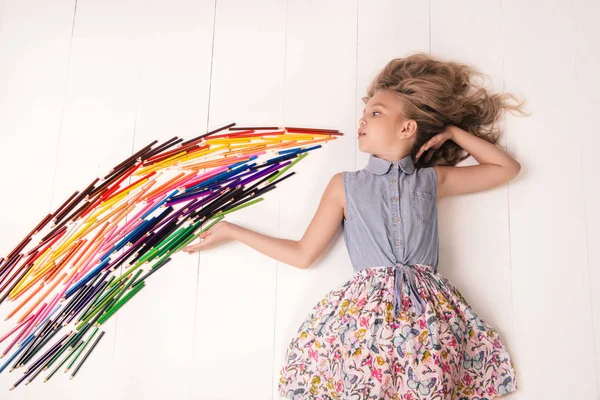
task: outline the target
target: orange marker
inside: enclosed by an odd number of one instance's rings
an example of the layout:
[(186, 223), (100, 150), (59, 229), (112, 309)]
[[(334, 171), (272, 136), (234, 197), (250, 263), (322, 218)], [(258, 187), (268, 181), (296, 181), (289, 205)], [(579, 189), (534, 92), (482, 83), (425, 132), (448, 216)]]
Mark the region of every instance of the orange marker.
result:
[(172, 183), (177, 182), (179, 178), (183, 177), (187, 177), (192, 174), (191, 173), (187, 175), (183, 172), (181, 172), (175, 176), (165, 183), (155, 189), (144, 196), (144, 198), (151, 198), (156, 193), (158, 193), (165, 188), (169, 188)]
[(44, 285), (40, 284), (37, 289), (33, 292), (18, 306), (10, 313), (9, 314), (5, 319), (6, 320), (10, 319), (13, 315), (19, 311), (30, 299), (42, 289)]
[(57, 285), (67, 274), (63, 272), (63, 275), (53, 283), (47, 291), (29, 308), (18, 321), (18, 323), (20, 323), (27, 318), (36, 306), (43, 300), (54, 290)]

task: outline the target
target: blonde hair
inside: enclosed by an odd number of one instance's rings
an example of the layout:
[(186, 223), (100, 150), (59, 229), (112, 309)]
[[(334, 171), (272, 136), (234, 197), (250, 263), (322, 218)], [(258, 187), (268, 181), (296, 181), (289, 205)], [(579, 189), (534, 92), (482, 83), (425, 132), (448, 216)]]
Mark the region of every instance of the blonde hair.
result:
[[(404, 58), (393, 59), (378, 73), (368, 87), (367, 96), (362, 98), (365, 104), (378, 90), (390, 90), (399, 96), (403, 105), (403, 115), (399, 115), (398, 122), (403, 118), (415, 120), (417, 124), (416, 142), (411, 152), (413, 160), (420, 147), (431, 138), (445, 129), (447, 125), (455, 125), (493, 144), (498, 144), (501, 131), (495, 124), (500, 118), (504, 110), (517, 111), (524, 116), (531, 115), (522, 111), (524, 102), (520, 102), (510, 93), (491, 94), (481, 85), (472, 82), (473, 78), (480, 77), (484, 80), (487, 76), (470, 66), (458, 62), (437, 60), (425, 53), (419, 52)], [(437, 164), (454, 165), (470, 156), (469, 152), (461, 157), (460, 153), (464, 150), (452, 140), (448, 140), (434, 153), (427, 163), (422, 155), (414, 165), (418, 168), (432, 166)], [(510, 98), (518, 101), (516, 105), (507, 103)]]

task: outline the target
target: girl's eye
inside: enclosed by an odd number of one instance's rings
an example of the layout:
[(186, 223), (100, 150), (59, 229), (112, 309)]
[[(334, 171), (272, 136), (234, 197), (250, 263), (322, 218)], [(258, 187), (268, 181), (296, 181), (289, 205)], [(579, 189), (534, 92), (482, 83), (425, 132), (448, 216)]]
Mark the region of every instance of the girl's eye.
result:
[(373, 114), (378, 113), (380, 112), (375, 111), (373, 112), (371, 113)]

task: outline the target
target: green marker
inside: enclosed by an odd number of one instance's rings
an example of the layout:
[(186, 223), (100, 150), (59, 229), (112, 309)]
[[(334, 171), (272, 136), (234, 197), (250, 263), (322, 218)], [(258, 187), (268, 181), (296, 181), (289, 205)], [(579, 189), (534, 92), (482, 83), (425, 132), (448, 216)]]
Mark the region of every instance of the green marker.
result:
[(95, 327), (94, 331), (92, 333), (89, 337), (81, 347), (78, 351), (76, 355), (70, 363), (65, 371), (66, 372), (71, 368), (77, 359), (80, 355), (83, 350), (98, 331), (98, 327)]
[(48, 381), (55, 373), (59, 369), (64, 365), (69, 358), (73, 356), (78, 349), (82, 346), (84, 342), (80, 341), (70, 354), (67, 354), (67, 355), (54, 369), (46, 378), (44, 382)]
[(104, 315), (97, 321), (97, 326), (101, 325), (105, 322), (120, 308), (144, 287), (145, 287), (145, 283), (143, 281), (135, 287), (116, 304)]
[(268, 180), (269, 182), (270, 183), (280, 176), (293, 166), (304, 158), (310, 153), (306, 152), (305, 152), (290, 164), (284, 168), (282, 169), (275, 175)]

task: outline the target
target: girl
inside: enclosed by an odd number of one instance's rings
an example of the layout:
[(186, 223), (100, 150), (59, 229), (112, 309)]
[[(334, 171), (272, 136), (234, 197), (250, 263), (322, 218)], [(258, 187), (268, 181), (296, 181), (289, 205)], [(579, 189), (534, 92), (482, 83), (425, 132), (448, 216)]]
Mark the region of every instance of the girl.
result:
[[(344, 171), (333, 176), (325, 190), (315, 215), (300, 241), (270, 237), (222, 220), (200, 236), (201, 242), (184, 248), (190, 253), (229, 240), (238, 240), (269, 256), (298, 268), (308, 268), (323, 252), (341, 224), (354, 271), (353, 278), (321, 299), (307, 316), (289, 345), (280, 374), (279, 393), (290, 399), (406, 399), (490, 399), (516, 391), (517, 385), (512, 359), (498, 332), (479, 317), (457, 288), (437, 271), (438, 258), (437, 203), (444, 197), (489, 189), (513, 179), (520, 170), (520, 164), (496, 146), (499, 134), (494, 125), (504, 109), (522, 112), (522, 103), (511, 105), (506, 102), (510, 94), (490, 94), (470, 81), (472, 77), (485, 75), (464, 64), (437, 60), (424, 53), (416, 53), (408, 57), (391, 60), (373, 80), (363, 100), (366, 104), (358, 129), (359, 150), (371, 154), (366, 167), (354, 172)], [(457, 168), (453, 166), (472, 154), (480, 165)]]

